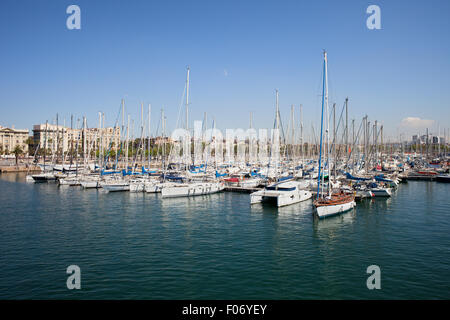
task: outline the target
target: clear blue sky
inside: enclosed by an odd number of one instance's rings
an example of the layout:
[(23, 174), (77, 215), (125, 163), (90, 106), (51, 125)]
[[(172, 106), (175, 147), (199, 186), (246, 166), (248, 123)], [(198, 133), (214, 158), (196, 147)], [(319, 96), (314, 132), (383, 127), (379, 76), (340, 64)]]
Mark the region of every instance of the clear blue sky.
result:
[[(250, 110), (254, 115), (254, 127), (272, 127), (274, 114), (275, 88), (279, 88), (281, 113), (286, 123), (291, 104), (304, 106), (305, 128), (319, 122), (323, 48), (329, 55), (330, 101), (341, 107), (347, 95), (349, 99), (350, 116), (359, 122), (364, 113), (384, 123), (385, 131), (393, 135), (414, 130), (400, 125), (403, 118), (411, 117), (432, 120), (446, 128), (450, 127), (449, 85), (450, 59), (450, 1), (152, 1), (101, 1), (63, 0), (41, 1), (1, 0), (0, 5), (0, 125), (31, 129), (33, 124), (52, 121), (57, 113), (69, 123), (71, 113), (77, 118), (87, 115), (89, 127), (96, 126), (98, 110), (105, 112), (108, 124), (113, 125), (118, 113), (121, 99), (125, 98), (127, 110), (138, 123), (140, 103), (152, 103), (152, 127), (156, 126), (160, 110), (164, 106), (169, 127), (174, 128), (183, 91), (187, 65), (191, 66), (191, 119), (201, 120), (205, 111), (216, 120), (219, 128), (247, 128)], [(67, 30), (66, 25), (66, 7), (75, 3), (81, 7), (81, 30)], [(381, 30), (367, 30), (366, 25), (366, 9), (372, 3), (381, 7)]]

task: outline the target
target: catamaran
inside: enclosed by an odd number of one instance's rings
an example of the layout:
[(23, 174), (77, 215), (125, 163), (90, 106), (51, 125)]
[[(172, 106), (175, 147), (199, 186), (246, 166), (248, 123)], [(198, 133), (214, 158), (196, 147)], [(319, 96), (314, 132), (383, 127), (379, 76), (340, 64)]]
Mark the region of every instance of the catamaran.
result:
[(312, 198), (312, 193), (306, 189), (308, 184), (306, 181), (300, 182), (291, 180), (287, 181), (278, 182), (266, 187), (264, 190), (256, 191), (250, 195), (251, 199), (250, 203), (253, 204), (264, 202), (275, 202), (276, 206), (279, 207), (293, 204), (310, 199)]

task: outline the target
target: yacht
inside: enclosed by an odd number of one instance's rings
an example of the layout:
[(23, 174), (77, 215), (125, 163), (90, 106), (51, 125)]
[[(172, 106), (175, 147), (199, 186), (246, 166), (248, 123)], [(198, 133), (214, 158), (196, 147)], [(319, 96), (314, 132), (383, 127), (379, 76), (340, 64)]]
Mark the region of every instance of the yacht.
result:
[(312, 193), (307, 189), (307, 182), (289, 181), (283, 181), (267, 186), (264, 190), (256, 191), (250, 195), (251, 199), (251, 204), (254, 204), (264, 202), (275, 202), (277, 207), (293, 204), (310, 199), (312, 197)]

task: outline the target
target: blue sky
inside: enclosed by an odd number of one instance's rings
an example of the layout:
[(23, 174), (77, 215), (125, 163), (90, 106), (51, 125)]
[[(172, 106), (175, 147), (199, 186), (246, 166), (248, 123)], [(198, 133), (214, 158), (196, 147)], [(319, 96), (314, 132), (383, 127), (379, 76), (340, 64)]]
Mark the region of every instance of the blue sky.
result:
[[(166, 112), (169, 129), (175, 126), (186, 77), (186, 65), (191, 67), (190, 119), (202, 120), (204, 111), (216, 119), (218, 128), (247, 128), (251, 111), (255, 127), (272, 127), (274, 114), (275, 88), (279, 89), (281, 114), (286, 123), (292, 103), (296, 106), (297, 117), (300, 103), (304, 105), (304, 124), (306, 128), (319, 125), (322, 66), (322, 50), (327, 49), (329, 58), (330, 100), (340, 107), (348, 95), (350, 116), (359, 123), (364, 114), (383, 123), (387, 134), (424, 132), (423, 120), (434, 120), (430, 126), (450, 127), (449, 90), (450, 86), (449, 1), (181, 1), (84, 1), (80, 0), (26, 1), (2, 0), (0, 4), (0, 125), (31, 129), (33, 124), (54, 120), (56, 113), (69, 124), (71, 113), (77, 119), (86, 114), (90, 128), (97, 124), (97, 111), (105, 111), (107, 123), (112, 126), (118, 114), (121, 98), (125, 99), (127, 111), (139, 124), (140, 102), (152, 103), (152, 127), (156, 127), (162, 106)], [(66, 7), (76, 3), (81, 9), (81, 30), (67, 30), (66, 25)], [(371, 3), (381, 7), (381, 30), (366, 29), (366, 9)], [(406, 118), (420, 118), (414, 120), (401, 122)]]

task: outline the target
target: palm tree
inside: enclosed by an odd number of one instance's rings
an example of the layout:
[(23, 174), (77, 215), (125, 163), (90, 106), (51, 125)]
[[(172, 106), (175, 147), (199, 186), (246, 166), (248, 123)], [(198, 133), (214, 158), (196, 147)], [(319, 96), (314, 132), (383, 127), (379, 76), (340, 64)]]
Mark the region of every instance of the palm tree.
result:
[(18, 145), (17, 145), (14, 150), (13, 152), (15, 155), (16, 162), (16, 166), (18, 165), (18, 161), (19, 155), (21, 155), (23, 152), (22, 148)]

